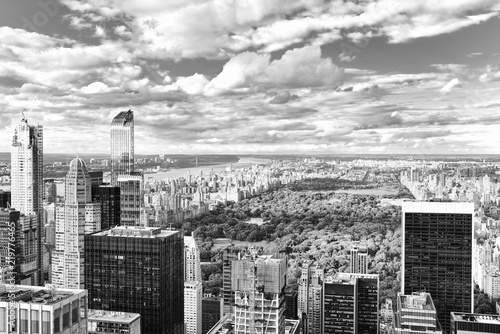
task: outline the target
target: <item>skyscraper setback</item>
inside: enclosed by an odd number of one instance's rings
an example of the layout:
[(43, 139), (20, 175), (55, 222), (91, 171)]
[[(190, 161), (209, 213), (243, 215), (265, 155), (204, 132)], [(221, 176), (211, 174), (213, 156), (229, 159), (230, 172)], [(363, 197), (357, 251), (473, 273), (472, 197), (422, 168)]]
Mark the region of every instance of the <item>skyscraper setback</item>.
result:
[(402, 233), (403, 237), (402, 246), (402, 276), (401, 287), (402, 293), (407, 295), (417, 291), (424, 291), (430, 294), (434, 302), (437, 312), (439, 321), (443, 328), (443, 332), (449, 332), (450, 326), (450, 312), (471, 312), (473, 307), (472, 247), (473, 231), (474, 203), (421, 202), (403, 202), (402, 211)]
[(111, 126), (111, 184), (114, 186), (119, 175), (130, 175), (134, 170), (134, 120), (133, 111), (132, 110), (120, 112), (112, 121)]
[(43, 210), (42, 200), (43, 198), (43, 129), (41, 125), (34, 126), (29, 124), (27, 119), (23, 117), (20, 122), (14, 129), (11, 153), (11, 206), (22, 213), (26, 215), (36, 214), (36, 252), (37, 256), (36, 265), (36, 271), (33, 284), (39, 285), (43, 285), (42, 268), (43, 263), (42, 250)]

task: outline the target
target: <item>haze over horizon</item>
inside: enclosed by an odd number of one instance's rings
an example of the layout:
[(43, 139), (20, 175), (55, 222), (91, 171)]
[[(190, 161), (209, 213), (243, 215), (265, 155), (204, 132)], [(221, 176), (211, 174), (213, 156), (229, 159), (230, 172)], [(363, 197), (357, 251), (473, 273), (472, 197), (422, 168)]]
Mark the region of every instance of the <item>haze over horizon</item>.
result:
[(138, 154), (344, 154), (496, 154), (500, 145), (500, 97), (500, 36), (500, 3), (494, 0), (426, 1), (405, 2), (394, 0), (344, 2), (316, 0), (260, 0), (237, 2), (229, 0), (185, 1), (140, 0), (60, 0), (44, 0), (53, 7), (42, 8), (37, 1), (10, 1), (8, 10), (0, 10), (0, 109), (0, 152), (9, 152), (13, 128), (26, 107), (29, 121), (44, 125), (44, 149), (46, 153), (103, 154), (109, 152), (109, 127), (112, 119), (119, 111), (131, 109), (135, 111), (135, 147)]

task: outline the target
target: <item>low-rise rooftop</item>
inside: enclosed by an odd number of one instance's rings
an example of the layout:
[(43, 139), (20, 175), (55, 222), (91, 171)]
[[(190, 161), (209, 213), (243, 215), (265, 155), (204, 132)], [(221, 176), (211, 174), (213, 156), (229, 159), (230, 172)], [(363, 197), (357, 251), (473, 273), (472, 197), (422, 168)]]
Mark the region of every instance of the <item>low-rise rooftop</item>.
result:
[(74, 289), (56, 289), (48, 287), (29, 286), (17, 285), (0, 285), (0, 302), (10, 302), (14, 301), (18, 302), (34, 304), (44, 304), (48, 305), (53, 304), (77, 294), (84, 292), (86, 290)]
[(456, 321), (473, 322), (482, 323), (495, 324), (500, 325), (500, 315), (481, 314), (459, 313), (455, 312), (451, 312), (452, 319)]
[(162, 238), (170, 236), (180, 232), (176, 231), (167, 230), (155, 227), (129, 226), (118, 226), (113, 228), (94, 233), (93, 232), (92, 236), (107, 236), (124, 237), (147, 238)]
[(140, 313), (119, 312), (100, 310), (88, 309), (88, 321), (101, 321), (117, 323), (131, 323), (140, 318)]

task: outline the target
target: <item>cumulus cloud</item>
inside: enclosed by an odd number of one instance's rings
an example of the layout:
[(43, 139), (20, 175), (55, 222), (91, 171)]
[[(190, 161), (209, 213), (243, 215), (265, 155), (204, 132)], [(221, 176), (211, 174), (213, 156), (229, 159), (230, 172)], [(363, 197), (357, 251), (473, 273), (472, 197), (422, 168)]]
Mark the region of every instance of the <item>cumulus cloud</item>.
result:
[(111, 92), (115, 89), (113, 89), (109, 87), (105, 84), (101, 82), (94, 82), (90, 84), (81, 88), (80, 92), (84, 94), (99, 94)]
[(456, 78), (454, 78), (441, 88), (439, 91), (442, 94), (446, 94), (450, 93), (453, 88), (459, 86), (460, 84), (460, 80)]
[(275, 96), (268, 102), (271, 104), (282, 104), (298, 99), (298, 96), (294, 94), (292, 94), (288, 91), (285, 91), (281, 92), (273, 94)]

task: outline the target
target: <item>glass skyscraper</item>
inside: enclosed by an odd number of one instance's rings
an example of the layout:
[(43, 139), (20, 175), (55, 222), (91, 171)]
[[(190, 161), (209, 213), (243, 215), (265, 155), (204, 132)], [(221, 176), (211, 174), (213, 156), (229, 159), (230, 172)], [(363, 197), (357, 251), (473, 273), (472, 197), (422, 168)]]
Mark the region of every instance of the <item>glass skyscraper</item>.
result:
[(35, 280), (32, 284), (39, 285), (43, 285), (42, 268), (43, 261), (42, 248), (42, 233), (44, 224), (43, 219), (44, 215), (42, 202), (43, 198), (43, 130), (42, 126), (29, 125), (27, 118), (23, 117), (19, 124), (14, 129), (14, 133), (12, 142), (11, 157), (11, 207), (26, 215), (36, 214), (36, 248), (37, 255)]
[(443, 328), (443, 332), (449, 333), (450, 327), (450, 312), (471, 312), (473, 307), (472, 251), (474, 203), (428, 202), (404, 202), (402, 208), (403, 229), (402, 256), (402, 278), (401, 287), (402, 293), (407, 295), (417, 291), (430, 293), (437, 311), (439, 321)]
[(114, 186), (119, 175), (130, 175), (134, 169), (134, 122), (133, 111), (130, 110), (121, 112), (112, 120), (111, 127), (111, 163), (112, 167), (111, 174), (111, 184)]

